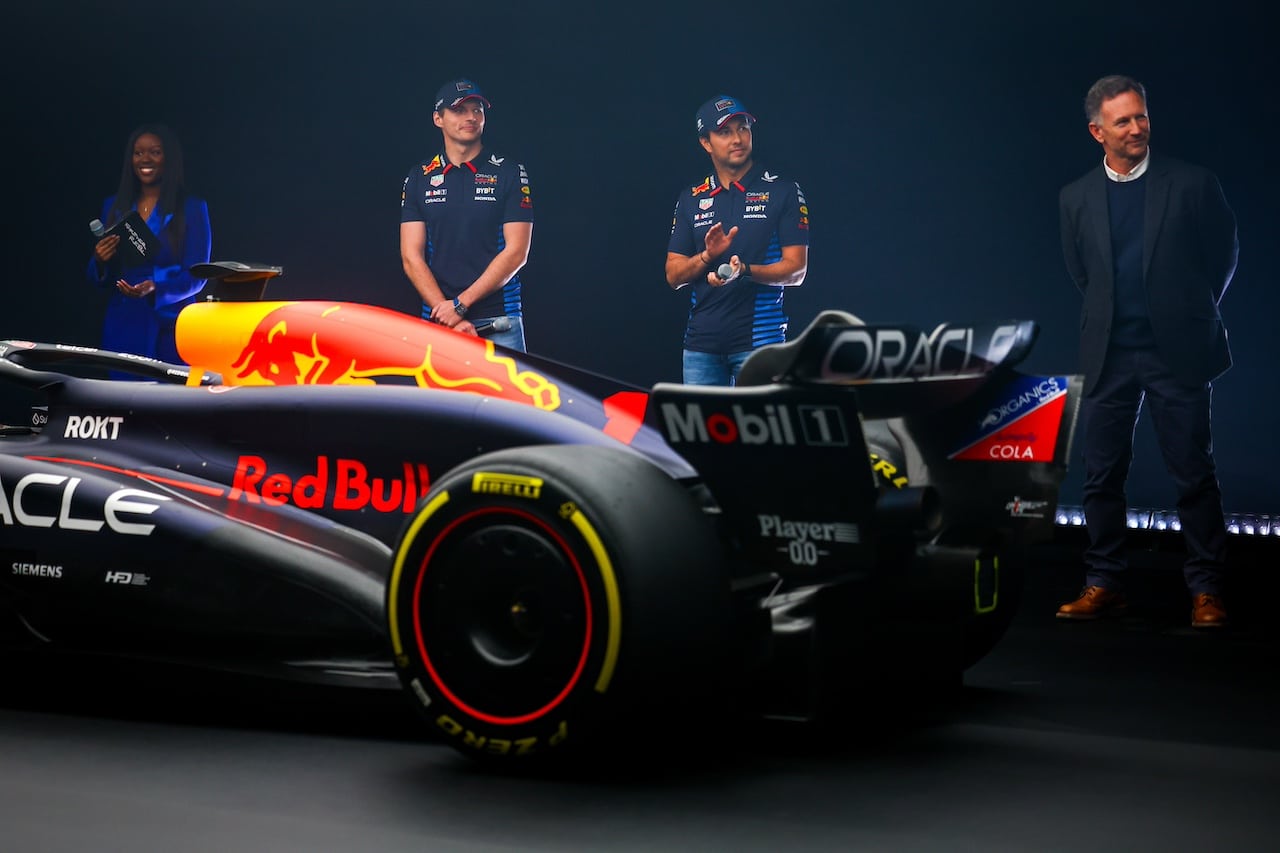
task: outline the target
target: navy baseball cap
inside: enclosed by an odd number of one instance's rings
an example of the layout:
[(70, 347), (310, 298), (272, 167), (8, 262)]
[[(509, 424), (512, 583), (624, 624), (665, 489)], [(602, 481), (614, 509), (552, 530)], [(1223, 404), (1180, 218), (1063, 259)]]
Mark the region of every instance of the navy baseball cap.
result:
[(434, 111), (438, 112), (442, 109), (454, 107), (468, 99), (474, 98), (480, 100), (484, 105), (486, 109), (490, 108), (490, 103), (475, 83), (466, 79), (457, 79), (448, 82), (441, 86), (436, 95)]
[(697, 134), (701, 136), (720, 126), (731, 117), (738, 116), (745, 116), (749, 124), (753, 124), (757, 120), (737, 99), (727, 95), (718, 95), (701, 106), (697, 113)]

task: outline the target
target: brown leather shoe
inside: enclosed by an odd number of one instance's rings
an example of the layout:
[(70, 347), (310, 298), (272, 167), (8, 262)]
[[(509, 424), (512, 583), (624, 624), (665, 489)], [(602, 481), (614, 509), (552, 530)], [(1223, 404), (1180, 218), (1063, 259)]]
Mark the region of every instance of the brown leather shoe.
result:
[(1192, 627), (1199, 628), (1217, 628), (1225, 626), (1228, 620), (1226, 611), (1219, 596), (1207, 593), (1202, 593), (1194, 596), (1191, 622)]
[(1061, 606), (1055, 615), (1060, 619), (1083, 620), (1095, 620), (1103, 616), (1120, 615), (1127, 609), (1127, 603), (1121, 593), (1100, 586), (1092, 585), (1086, 587), (1078, 599)]

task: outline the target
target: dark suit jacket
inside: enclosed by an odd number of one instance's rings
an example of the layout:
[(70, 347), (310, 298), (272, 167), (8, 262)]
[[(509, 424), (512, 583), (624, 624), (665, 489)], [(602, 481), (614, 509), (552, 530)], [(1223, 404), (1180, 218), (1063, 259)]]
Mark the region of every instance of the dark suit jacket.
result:
[[(1218, 305), (1236, 269), (1238, 246), (1235, 218), (1225, 199), (1217, 179), (1209, 170), (1151, 153), (1145, 180), (1143, 274), (1151, 323), (1159, 354), (1173, 374), (1193, 384), (1211, 381), (1231, 366), (1231, 357)], [(1114, 278), (1105, 170), (1101, 164), (1061, 190), (1059, 202), (1061, 239), (1067, 270), (1084, 296), (1081, 319), (1080, 366), (1085, 376), (1085, 394), (1090, 393), (1104, 364), (1112, 326)]]

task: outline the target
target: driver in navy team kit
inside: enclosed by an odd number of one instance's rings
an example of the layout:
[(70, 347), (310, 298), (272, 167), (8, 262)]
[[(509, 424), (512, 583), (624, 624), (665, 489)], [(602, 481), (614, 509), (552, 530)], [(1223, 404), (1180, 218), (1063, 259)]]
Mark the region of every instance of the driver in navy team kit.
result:
[(696, 125), (700, 143), (711, 159), (712, 172), (680, 195), (676, 205), (666, 261), (667, 284), (677, 290), (689, 285), (691, 304), (683, 345), (683, 375), (685, 384), (734, 385), (743, 361), (759, 346), (785, 342), (788, 320), (783, 304), (786, 287), (801, 285), (807, 271), (809, 218), (807, 205), (799, 184), (755, 165), (752, 155), (752, 135), (755, 119), (736, 98), (720, 95), (706, 102), (697, 112)]
[(531, 242), (533, 212), (528, 176), (523, 165), (483, 148), (482, 138), (489, 102), (473, 81), (461, 79), (446, 82), (437, 93), (432, 117), (443, 136), (443, 150), (413, 168), (405, 179), (402, 197), (400, 244), (404, 271), (422, 299), (422, 317), (464, 331), (492, 326), (491, 341), (524, 352), (525, 348), (520, 272), (527, 260)]

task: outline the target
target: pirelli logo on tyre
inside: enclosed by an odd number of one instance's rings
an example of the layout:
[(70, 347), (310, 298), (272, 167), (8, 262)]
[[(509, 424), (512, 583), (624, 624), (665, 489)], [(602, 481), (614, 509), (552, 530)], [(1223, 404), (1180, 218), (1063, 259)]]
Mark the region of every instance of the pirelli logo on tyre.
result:
[(480, 494), (499, 495), (536, 500), (540, 499), (544, 482), (541, 478), (501, 473), (477, 472), (472, 476), (471, 491)]

